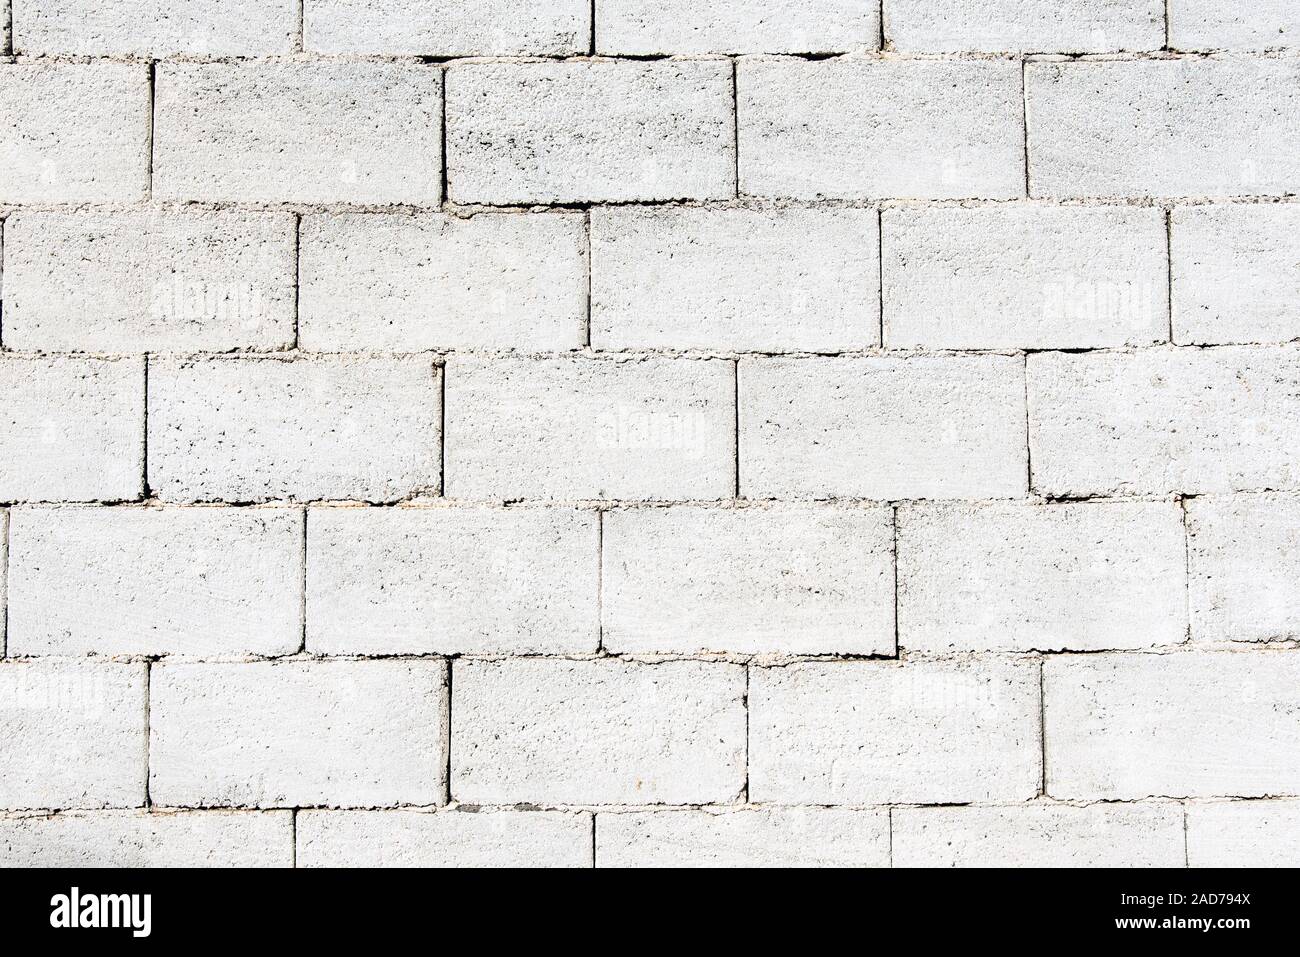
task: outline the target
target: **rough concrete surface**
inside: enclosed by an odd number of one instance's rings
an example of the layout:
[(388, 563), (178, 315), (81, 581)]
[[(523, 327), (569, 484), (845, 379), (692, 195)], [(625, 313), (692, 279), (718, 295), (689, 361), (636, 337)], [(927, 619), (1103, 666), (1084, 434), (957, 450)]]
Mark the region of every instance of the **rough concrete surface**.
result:
[(0, 866), (1111, 867), (1282, 865), (1300, 850), (1300, 5), (1291, 0), (193, 0), (5, 0), (0, 61)]

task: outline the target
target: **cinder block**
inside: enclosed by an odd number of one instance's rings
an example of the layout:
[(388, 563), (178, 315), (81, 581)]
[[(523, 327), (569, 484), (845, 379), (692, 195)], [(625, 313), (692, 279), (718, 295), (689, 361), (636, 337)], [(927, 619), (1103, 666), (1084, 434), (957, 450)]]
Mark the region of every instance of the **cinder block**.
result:
[(696, 652), (892, 655), (894, 651), (893, 523), (890, 509), (780, 506), (772, 508), (725, 509), (684, 507), (609, 511), (604, 518), (602, 595), (604, 646), (615, 653)]
[(295, 289), (294, 218), (289, 214), (228, 212), (17, 213), (5, 220), (5, 343), (8, 348), (58, 351), (149, 352), (287, 348), (293, 343)]
[(1293, 59), (1181, 59), (1028, 63), (1025, 76), (1028, 128), (1029, 180), (1031, 196), (1199, 197), (1294, 194), (1300, 187), (1300, 126), (1294, 119), (1300, 109), (1300, 63)]
[(1210, 344), (1220, 343), (1285, 342), (1300, 339), (1300, 323), (1294, 306), (1300, 299), (1300, 205), (1254, 204), (1176, 208), (1172, 213), (1173, 315), (1174, 341), (1181, 343)]
[(1051, 207), (1003, 206), (888, 209), (883, 214), (883, 294), (886, 344), (892, 348), (970, 349), (1089, 348), (1168, 341), (1168, 290), (1165, 219), (1160, 209), (1123, 207)]
[(1027, 800), (1038, 793), (1041, 771), (1039, 727), (1039, 669), (1035, 662), (993, 659), (977, 662), (831, 662), (751, 669), (749, 684), (749, 797), (756, 802), (815, 804), (953, 803)]
[(79, 507), (24, 507), (11, 510), (8, 607), (10, 655), (193, 655), (288, 654), (297, 650), (301, 641), (302, 512), (298, 509)]
[(1020, 67), (1011, 61), (954, 61), (837, 59), (817, 61), (762, 57), (740, 59), (737, 70), (740, 195), (804, 198), (980, 198), (1007, 199), (1025, 195), (1024, 150)]
[(591, 212), (591, 276), (592, 344), (597, 349), (653, 348), (776, 351), (838, 351), (879, 345), (878, 225), (875, 210), (798, 208), (738, 209), (604, 207)]
[(144, 445), (144, 362), (140, 359), (102, 359), (48, 356), (7, 356), (0, 359), (0, 408), (4, 427), (0, 429), (0, 501), (104, 501), (133, 499), (142, 492)]
[(1220, 0), (1169, 0), (1169, 29), (1171, 47), (1181, 50), (1209, 50), (1216, 49), (1253, 50), (1293, 48), (1300, 44), (1300, 8), (1291, 0), (1253, 0), (1249, 3), (1231, 3)]
[(734, 53), (827, 53), (877, 49), (879, 45), (879, 6), (860, 0), (806, 0), (794, 5), (782, 0), (717, 0), (705, 5), (687, 0), (604, 0), (595, 6), (597, 53), (619, 55)]
[(298, 25), (298, 8), (295, 0), (186, 0), (180, 4), (163, 0), (12, 0), (15, 53), (91, 56), (122, 55), (157, 57), (180, 54), (215, 56), (251, 56), (292, 52)]
[(445, 786), (447, 666), (442, 660), (374, 660), (337, 662), (161, 664), (153, 668), (150, 689), (150, 792), (154, 803), (166, 806), (296, 807), (321, 805), (363, 807), (442, 804)]
[(35, 61), (0, 65), (0, 203), (29, 203), (133, 202), (145, 198), (149, 185), (150, 102), (148, 68), (145, 64), (112, 62), (71, 63)]
[(734, 367), (729, 361), (643, 357), (632, 360), (483, 358), (453, 356), (447, 362), (445, 441), (446, 495), (458, 498), (504, 500), (519, 498), (570, 499), (730, 499), (734, 490)]
[(735, 196), (735, 149), (731, 67), (721, 60), (639, 62), (478, 63), (451, 66), (446, 75), (447, 169), (449, 196), (454, 202), (511, 205), (548, 203), (725, 198)]
[(453, 677), (452, 732), (452, 799), (467, 803), (512, 804), (683, 804), (732, 803), (739, 797), (745, 781), (745, 669), (719, 662), (675, 661), (648, 665), (612, 660), (507, 659), (502, 661), (457, 661)]
[(1092, 53), (1159, 50), (1164, 44), (1165, 0), (980, 0), (976, 2), (935, 3), (930, 0), (888, 0), (886, 7), (886, 39), (892, 49), (904, 52), (1017, 52)]
[(296, 359), (162, 359), (151, 362), (149, 389), (149, 485), (162, 499), (174, 501), (219, 500), (230, 502), (330, 499), (389, 501), (437, 488), (439, 481), (439, 371), (427, 356), (334, 356)]
[(1095, 650), (1177, 644), (1187, 635), (1185, 544), (1181, 510), (1175, 502), (1047, 504), (907, 505), (899, 509), (898, 558), (899, 646), (904, 649), (930, 652), (969, 651)]
[(0, 783), (0, 809), (130, 808), (144, 806), (146, 793), (146, 664), (101, 662), (51, 661), (7, 661), (0, 664)]
[(1300, 678), (1300, 655), (1287, 651), (1059, 656), (1047, 659), (1044, 666), (1046, 791), (1053, 798), (1085, 800), (1127, 800), (1153, 796), (1176, 797), (1263, 796), (1300, 792), (1300, 715), (1294, 707), (1295, 689)]
[(304, 43), (307, 50), (335, 54), (423, 55), (449, 57), (534, 55), (561, 56), (588, 53), (592, 5), (586, 0), (547, 0), (543, 3), (519, 3), (514, 0), (452, 0), (431, 5), (425, 0), (303, 0)]
[[(8, 554), (10, 509), (2, 509), (0, 513), (0, 594), (8, 595), (9, 559)], [(0, 615), (0, 660), (7, 656), (8, 624), (8, 613)]]
[(293, 815), (287, 811), (259, 812), (176, 812), (105, 811), (61, 813), (55, 816), (0, 818), (0, 865), (7, 867), (106, 868), (293, 867)]
[(861, 497), (877, 499), (1017, 497), (1025, 494), (1027, 480), (1022, 359), (1010, 356), (983, 356), (754, 359), (739, 362), (739, 461), (741, 494), (748, 498)]
[(575, 654), (596, 652), (598, 642), (599, 550), (596, 512), (564, 509), (455, 507), (451, 508), (313, 508), (308, 515), (307, 648), (317, 654), (404, 654), (453, 653)]
[(885, 809), (779, 808), (774, 807), (721, 811), (698, 809), (629, 813), (600, 813), (597, 818), (596, 841), (596, 865), (602, 867), (698, 868), (883, 867), (890, 865), (889, 812)]
[(437, 214), (407, 215), (359, 214), (303, 217), (300, 252), (300, 345), (306, 349), (333, 351), (388, 349), (402, 351), (455, 348), (565, 350), (584, 345), (587, 302), (586, 236), (582, 214), (479, 214), (467, 219)]
[(441, 200), (441, 72), (437, 67), (422, 64), (326, 60), (311, 62), (163, 63), (156, 70), (153, 166), (154, 196), (169, 200), (437, 205)]
[(1193, 639), (1209, 641), (1264, 641), (1300, 638), (1300, 517), (1300, 499), (1292, 496), (1263, 495), (1226, 498), (1198, 498), (1186, 500), (1191, 624)]
[(1214, 803), (1189, 803), (1187, 807), (1187, 842), (1188, 864), (1193, 867), (1292, 867), (1300, 853), (1300, 800), (1263, 800)]
[(1293, 441), (1300, 414), (1300, 351), (1292, 347), (1224, 347), (1212, 349), (1151, 349), (1134, 353), (1034, 354), (1028, 358), (1028, 396), (1034, 489), (1052, 495), (1203, 493), (1300, 488), (1300, 447)]
[(1080, 807), (1043, 803), (1003, 807), (931, 807), (895, 808), (892, 814), (893, 861), (899, 867), (977, 867), (982, 868), (1043, 867), (1182, 868), (1185, 863), (1183, 807), (1176, 803), (1130, 804), (1102, 804)]
[(592, 866), (592, 829), (590, 815), (584, 813), (537, 811), (440, 811), (435, 813), (416, 811), (306, 811), (300, 812), (297, 819), (298, 865), (304, 867), (451, 867), (586, 868)]

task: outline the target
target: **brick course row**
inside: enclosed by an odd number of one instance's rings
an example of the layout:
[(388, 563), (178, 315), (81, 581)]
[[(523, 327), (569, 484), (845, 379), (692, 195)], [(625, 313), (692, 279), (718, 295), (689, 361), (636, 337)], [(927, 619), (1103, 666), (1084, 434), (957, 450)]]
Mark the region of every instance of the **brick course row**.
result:
[(1028, 63), (1007, 60), (805, 59), (758, 57), (726, 60), (511, 62), (457, 64), (441, 66), (369, 61), (161, 63), (151, 84), (148, 66), (122, 62), (23, 62), (3, 66), (0, 107), (4, 127), (0, 203), (117, 202), (143, 199), (438, 206), (444, 198), (444, 111), (446, 198), (457, 203), (500, 205), (724, 199), (738, 195), (804, 199), (1281, 196), (1300, 187), (1299, 65), (1294, 58), (1252, 57)]
[(70, 812), (50, 817), (0, 817), (0, 862), (7, 866), (289, 866), (296, 859), (298, 866), (529, 866), (540, 867), (707, 866), (1009, 866), (1233, 867), (1246, 863), (1285, 866), (1297, 851), (1296, 841), (1283, 836), (1300, 824), (1300, 801), (1273, 801), (1071, 805), (1040, 803), (1022, 805), (877, 809), (769, 808), (596, 813), (552, 811), (305, 811), (140, 813), (128, 811)]
[(153, 211), (98, 213), (17, 212), (4, 222), (5, 346), (12, 350), (97, 352), (305, 351), (562, 350), (699, 350), (779, 352), (844, 352), (885, 346), (896, 349), (1088, 349), (1173, 342), (1183, 344), (1285, 343), (1300, 334), (1292, 307), (1300, 288), (1292, 263), (1300, 248), (1300, 207), (1287, 203), (1175, 207), (1168, 223), (1162, 210), (1121, 206), (1002, 206), (883, 209), (847, 209), (807, 207), (711, 208), (598, 208), (590, 213), (590, 247), (583, 213), (382, 214), (304, 215), (270, 212)]
[(1300, 498), (1271, 494), (1140, 502), (932, 504), (885, 506), (660, 507), (608, 510), (543, 507), (288, 508), (23, 506), (8, 509), (8, 651), (9, 655), (282, 656), (299, 652), (336, 655), (694, 653), (892, 656), (898, 651), (923, 653), (1134, 650), (1199, 642), (1295, 640), (1300, 634), (1300, 611), (1289, 589), (1300, 565), (1293, 527), (1300, 514)]
[[(1290, 596), (1300, 558), (1291, 530), (1300, 514), (1295, 495), (1264, 494), (1170, 502), (1002, 503), (903, 506), (898, 508), (896, 533), (888, 508), (877, 506), (673, 507), (597, 512), (583, 508), (412, 507), (408, 508), (312, 507), (290, 508), (22, 506), (7, 510), (9, 655), (287, 655), (304, 648), (317, 654), (589, 654), (601, 648), (627, 653), (849, 654), (890, 656), (898, 649), (923, 652), (1146, 649), (1192, 641), (1280, 641), (1300, 636), (1300, 620)], [(894, 616), (894, 554), (897, 550), (897, 625)]]
[(675, 805), (759, 803), (835, 805), (1009, 803), (1045, 796), (1068, 801), (1295, 796), (1300, 788), (1300, 722), (1290, 705), (1300, 666), (1293, 650), (1056, 656), (1043, 661), (991, 658), (976, 661), (808, 662), (770, 669), (688, 659), (647, 664), (618, 660), (509, 659), (455, 661), (450, 682), (442, 659), (223, 663), (91, 663), (56, 659), (0, 663), (6, 695), (0, 721), (8, 746), (0, 757), (0, 805), (7, 809), (174, 807), (433, 806), (452, 800), (475, 805)]
[(28, 54), (243, 55), (286, 53), (298, 48), (326, 54), (520, 55), (559, 56), (594, 52), (616, 55), (704, 53), (819, 53), (878, 49), (883, 36), (890, 49), (907, 52), (988, 51), (1078, 53), (1175, 49), (1265, 49), (1297, 45), (1300, 17), (1288, 0), (1257, 0), (1245, 6), (1211, 0), (1030, 0), (938, 5), (921, 0), (809, 0), (793, 6), (780, 0), (725, 0), (704, 6), (682, 0), (599, 0), (593, 5), (586, 0), (548, 0), (546, 4), (522, 6), (502, 0), (458, 0), (432, 7), (414, 0), (305, 0), (300, 7), (290, 0), (191, 0), (179, 10), (162, 0), (13, 0), (13, 48)]
[(1031, 491), (1057, 497), (1226, 493), (1300, 489), (1300, 460), (1290, 432), (1299, 413), (1300, 353), (1293, 347), (1227, 346), (1214, 349), (1163, 348), (1142, 351), (949, 356), (711, 359), (646, 356), (611, 358), (450, 357), (444, 366), (425, 356), (321, 356), (296, 358), (150, 358), (147, 413), (144, 359), (11, 355), (0, 359), (0, 389), (10, 426), (0, 438), (0, 499), (4, 501), (121, 501), (141, 498), (146, 487), (162, 501), (352, 500), (389, 502), (439, 493), (466, 500), (679, 500), (851, 498), (882, 500), (1019, 498)]

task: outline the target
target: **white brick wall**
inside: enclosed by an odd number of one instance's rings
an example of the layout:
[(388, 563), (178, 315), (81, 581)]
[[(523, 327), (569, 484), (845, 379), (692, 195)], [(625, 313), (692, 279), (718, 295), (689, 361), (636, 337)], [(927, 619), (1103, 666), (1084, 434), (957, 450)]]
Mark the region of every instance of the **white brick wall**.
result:
[(118, 55), (164, 56), (171, 54), (193, 54), (215, 56), (289, 53), (298, 29), (296, 0), (188, 0), (179, 4), (163, 0), (12, 0), (14, 52), (28, 54)]
[(606, 512), (603, 539), (603, 634), (605, 647), (618, 653), (711, 651), (885, 655), (894, 654), (893, 526), (888, 510), (791, 507), (758, 509), (670, 508)]
[(1024, 194), (1024, 150), (1019, 73), (1014, 63), (995, 61), (946, 62), (841, 59), (821, 61), (760, 57), (740, 59), (737, 66), (737, 102), (740, 190), (743, 195), (808, 198), (1012, 198)]
[(597, 816), (597, 867), (877, 867), (889, 865), (889, 815), (880, 809), (764, 808), (724, 812), (704, 810), (673, 810), (644, 813), (602, 813)]
[(544, 3), (519, 3), (514, 0), (452, 0), (431, 5), (423, 0), (302, 0), (305, 49), (333, 54), (417, 54), (434, 56), (559, 55), (587, 53), (590, 24), (589, 0), (548, 0)]
[(445, 419), (445, 491), (450, 497), (476, 499), (714, 499), (732, 496), (735, 483), (735, 389), (733, 364), (724, 361), (643, 357), (631, 360), (454, 358), (448, 362)]
[(1189, 599), (1192, 638), (1204, 641), (1270, 641), (1300, 638), (1300, 598), (1294, 586), (1300, 573), (1300, 500), (1292, 496), (1264, 495), (1225, 498), (1213, 497), (1193, 499), (1186, 502), (1188, 531)]
[(440, 151), (441, 75), (436, 67), (399, 63), (324, 61), (314, 62), (177, 63), (161, 66), (156, 77), (153, 176), (157, 196), (173, 200), (341, 202), (437, 204), (441, 198)]
[(467, 803), (521, 804), (696, 804), (733, 802), (742, 792), (745, 778), (745, 671), (734, 665), (685, 661), (650, 664), (601, 661), (518, 659), (511, 661), (472, 661), (454, 665), (452, 715), (451, 796)]
[(119, 507), (19, 507), (10, 512), (8, 646), (11, 655), (179, 655), (290, 654), (301, 644), (302, 511), (295, 509), (153, 508)]
[(1300, 352), (1295, 348), (1224, 347), (1215, 349), (1155, 349), (1132, 353), (1037, 354), (1029, 357), (1027, 372), (1033, 488), (1049, 494), (1094, 495), (1116, 492), (1145, 494), (1202, 493), (1297, 488), (1300, 484), (1300, 448), (1292, 438), (1300, 409)]
[(890, 209), (882, 220), (884, 330), (887, 345), (894, 348), (966, 349), (1014, 349), (1091, 348), (1168, 341), (1168, 302), (1165, 221), (1159, 210), (1123, 207), (990, 206), (975, 208)]
[(292, 867), (294, 843), (292, 812), (184, 812), (150, 813), (126, 811), (63, 813), (53, 816), (0, 818), (0, 866), (91, 868), (124, 867), (194, 868), (199, 867)]
[(306, 805), (377, 806), (442, 803), (445, 785), (447, 666), (439, 661), (376, 661), (204, 664), (163, 664), (153, 668), (150, 686), (150, 794), (154, 803), (165, 806), (294, 807)]
[(1103, 196), (1229, 196), (1294, 194), (1300, 182), (1300, 124), (1294, 119), (1300, 102), (1300, 64), (1295, 59), (1250, 59), (1103, 61), (1028, 64), (1025, 77), (1030, 165), (1029, 180), (1032, 195), (1052, 197)]
[(125, 212), (105, 214), (18, 213), (5, 220), (5, 345), (17, 349), (97, 352), (271, 350), (293, 345), (295, 287), (294, 218), (288, 214), (223, 212), (219, 213)]
[(1300, 46), (1300, 10), (1289, 0), (1253, 0), (1248, 4), (1225, 3), (1220, 0), (1169, 0), (1169, 33), (1172, 46), (1176, 49), (1210, 49), (1255, 50), (1293, 48)]
[[(450, 199), (461, 203), (510, 204), (724, 198), (735, 195), (735, 153), (731, 72), (726, 63), (714, 60), (655, 62), (483, 63), (449, 67), (446, 78), (447, 176)], [(526, 126), (518, 123), (521, 114), (530, 117)]]
[(1041, 774), (1037, 665), (1033, 662), (990, 660), (983, 663), (914, 663), (840, 662), (755, 670), (750, 677), (750, 794), (756, 801), (799, 804), (942, 803), (1027, 799), (1037, 793)]
[(34, 203), (128, 202), (144, 198), (150, 182), (149, 74), (142, 64), (111, 62), (34, 62), (0, 63), (0, 203)]
[(1124, 868), (1179, 867), (1185, 863), (1183, 808), (1175, 803), (1146, 804), (1098, 804), (1087, 807), (1047, 804), (1030, 804), (1002, 807), (954, 807), (898, 808), (893, 813), (893, 865), (905, 867), (1109, 867)]
[(0, 412), (4, 426), (0, 433), (0, 499), (8, 501), (80, 501), (132, 499), (141, 493), (144, 451), (144, 362), (135, 358), (104, 359), (0, 355)]
[(440, 370), (423, 357), (329, 357), (295, 361), (275, 359), (167, 359), (151, 362), (149, 386), (150, 486), (165, 500), (365, 499), (386, 501), (439, 485)]
[(1024, 495), (1027, 475), (1022, 359), (1007, 356), (985, 355), (964, 357), (787, 359), (742, 360), (739, 367), (739, 448), (741, 493), (756, 498), (855, 496), (886, 500), (909, 498), (991, 498)]
[(297, 817), (299, 867), (590, 867), (593, 853), (591, 820), (588, 814), (543, 811), (499, 812), (303, 811)]
[(936, 652), (958, 649), (976, 651), (1095, 650), (1177, 644), (1187, 636), (1185, 589), (1170, 586), (1184, 578), (1185, 546), (1181, 511), (1175, 502), (1124, 503), (1028, 505), (1012, 504), (907, 506), (899, 509), (898, 558), (898, 636), (901, 649)]
[(1292, 706), (1300, 661), (1284, 651), (1103, 655), (1051, 659), (1044, 665), (1046, 792), (1053, 797), (1088, 800), (1141, 798), (1150, 796), (1195, 797), (1287, 795), (1300, 791), (1300, 717)]
[(960, 3), (936, 3), (931, 0), (886, 0), (886, 38), (895, 50), (913, 52), (1007, 51), (1032, 52), (1101, 53), (1119, 50), (1147, 51), (1160, 49), (1164, 41), (1164, 0), (983, 0)]
[(304, 349), (325, 351), (418, 350), (455, 348), (563, 350), (582, 346), (586, 321), (587, 274), (583, 218), (576, 214), (496, 215), (483, 213), (467, 219), (432, 214), (415, 217), (366, 214), (303, 217), (299, 253), (299, 343)]
[(93, 866), (1228, 865), (1287, 862), (1297, 849), (1300, 524), (1300, 23), (1294, 2), (1199, 0), (717, 0), (448, 0), (11, 0), (0, 98), (0, 864)]
[(1300, 207), (1285, 205), (1203, 206), (1178, 208), (1172, 212), (1171, 257), (1174, 342), (1194, 344), (1284, 342), (1300, 339), (1300, 327), (1293, 307), (1300, 295)]
[(598, 644), (599, 517), (595, 512), (567, 509), (458, 507), (454, 508), (314, 508), (309, 511), (306, 590), (308, 650), (325, 654), (404, 654), (478, 652), (553, 654), (595, 652)]
[(731, 53), (823, 53), (878, 49), (879, 9), (875, 4), (853, 0), (803, 0), (795, 5), (781, 0), (720, 0), (702, 5), (691, 0), (603, 0), (594, 5), (597, 13), (595, 37), (597, 53), (619, 55)]
[(1196, 867), (1290, 867), (1300, 852), (1300, 801), (1278, 801), (1191, 803), (1187, 811), (1187, 843), (1188, 865)]
[(878, 223), (874, 210), (789, 208), (716, 210), (696, 208), (649, 209), (614, 207), (591, 212), (592, 345), (600, 349), (691, 348), (754, 351), (838, 351), (879, 345)]
[(0, 802), (6, 809), (129, 808), (146, 804), (146, 668), (145, 664), (48, 660), (0, 662), (0, 731)]

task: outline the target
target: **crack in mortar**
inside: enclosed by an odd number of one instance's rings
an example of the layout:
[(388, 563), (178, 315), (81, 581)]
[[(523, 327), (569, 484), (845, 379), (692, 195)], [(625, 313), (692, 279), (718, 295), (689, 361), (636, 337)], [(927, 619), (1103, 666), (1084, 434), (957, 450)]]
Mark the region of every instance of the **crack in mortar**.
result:
[(274, 212), (304, 215), (354, 215), (367, 214), (414, 217), (438, 214), (467, 220), (479, 215), (567, 213), (586, 212), (599, 208), (632, 208), (648, 210), (699, 209), (713, 211), (743, 210), (756, 211), (856, 209), (864, 210), (978, 208), (1057, 208), (1100, 207), (1153, 208), (1212, 206), (1289, 205), (1300, 203), (1300, 196), (1294, 193), (1270, 194), (1176, 195), (1140, 195), (1024, 196), (1007, 198), (971, 197), (934, 199), (891, 196), (868, 196), (819, 198), (745, 195), (724, 199), (643, 199), (495, 204), (445, 202), (434, 205), (354, 203), (270, 202), (234, 200), (175, 200), (157, 199), (147, 202), (38, 202), (22, 204), (0, 202), (0, 218), (16, 213), (236, 212)]
[(1161, 342), (1145, 345), (1020, 348), (870, 348), (812, 351), (638, 348), (606, 349), (531, 350), (502, 348), (437, 348), (406, 350), (317, 351), (294, 348), (264, 349), (232, 349), (223, 351), (115, 352), (80, 350), (3, 349), (0, 354), (13, 359), (81, 358), (114, 361), (128, 361), (148, 357), (152, 360), (185, 366), (206, 362), (333, 362), (377, 358), (403, 359), (430, 358), (439, 369), (445, 361), (458, 358), (630, 363), (675, 359), (686, 361), (838, 360), (885, 358), (896, 360), (998, 356), (1025, 357), (1044, 355), (1145, 355), (1265, 349), (1271, 352), (1300, 350), (1300, 337), (1291, 340), (1249, 341), (1225, 343), (1175, 343)]
[(903, 648), (896, 654), (862, 653), (793, 654), (780, 652), (744, 653), (722, 651), (628, 652), (544, 652), (516, 650), (465, 652), (443, 651), (382, 653), (370, 652), (324, 654), (308, 651), (279, 654), (235, 653), (196, 655), (182, 653), (50, 655), (8, 655), (7, 664), (82, 661), (93, 663), (204, 664), (288, 664), (381, 661), (410, 662), (433, 661), (490, 663), (508, 661), (595, 663), (606, 662), (654, 666), (688, 662), (738, 666), (763, 670), (827, 664), (896, 668), (912, 663), (961, 664), (975, 665), (1000, 662), (1039, 662), (1055, 658), (1117, 655), (1130, 656), (1201, 656), (1209, 654), (1290, 655), (1300, 650), (1300, 638), (1271, 641), (1203, 641), (1139, 647), (1021, 649), (998, 651), (955, 649), (938, 652)]
[(296, 50), (286, 53), (254, 54), (209, 54), (197, 52), (170, 52), (162, 56), (142, 53), (113, 53), (97, 54), (50, 52), (29, 53), (11, 50), (1, 55), (11, 64), (149, 63), (248, 66), (279, 64), (339, 63), (449, 66), (554, 64), (712, 62), (735, 58), (782, 62), (950, 62), (1015, 61), (1026, 58), (1034, 62), (1121, 62), (1230, 61), (1268, 59), (1291, 60), (1300, 58), (1300, 50), (1292, 46), (1167, 48), (1144, 50), (1075, 51), (1010, 49), (994, 51), (900, 51), (886, 38), (886, 49), (874, 50), (855, 47), (768, 53), (590, 53), (495, 55), (348, 53)]
[(1137, 798), (1109, 799), (1073, 799), (1037, 798), (1027, 800), (930, 802), (854, 803), (795, 802), (595, 804), (588, 803), (528, 802), (493, 804), (452, 803), (448, 804), (327, 804), (283, 805), (277, 804), (175, 805), (144, 807), (62, 808), (29, 808), (0, 811), (0, 820), (8, 821), (87, 817), (128, 812), (157, 817), (189, 815), (258, 814), (281, 814), (305, 811), (347, 812), (352, 811), (417, 813), (433, 815), (460, 814), (529, 813), (610, 814), (703, 812), (722, 816), (770, 811), (827, 810), (868, 812), (919, 809), (950, 808), (1028, 810), (1039, 808), (1168, 807), (1183, 808), (1298, 800), (1300, 792), (1249, 796), (1213, 795), (1191, 797), (1180, 795), (1150, 795)]

